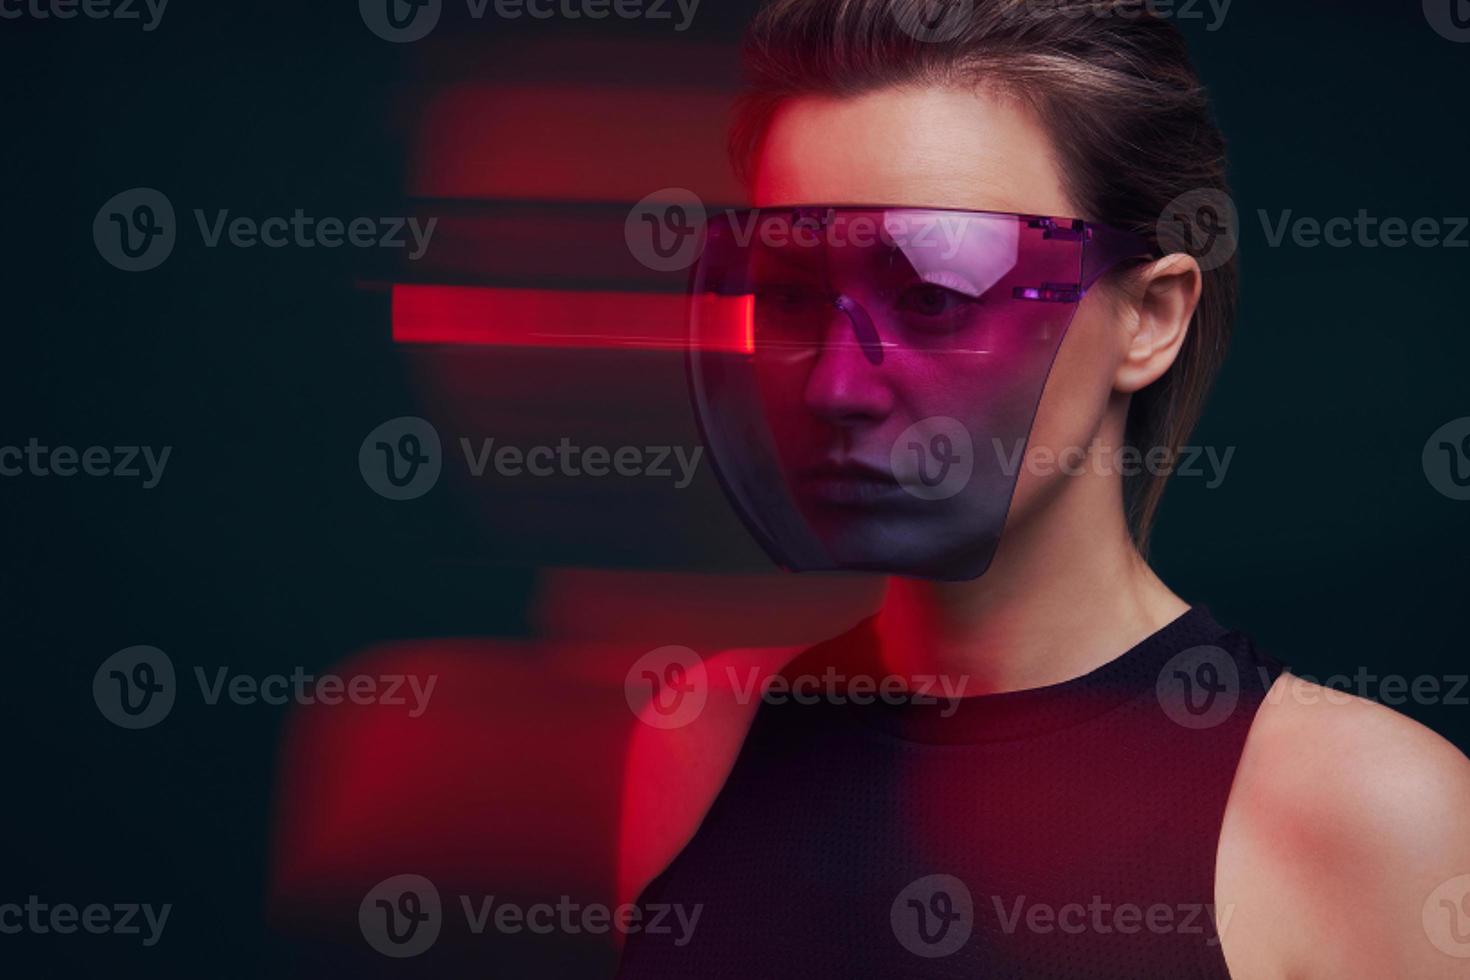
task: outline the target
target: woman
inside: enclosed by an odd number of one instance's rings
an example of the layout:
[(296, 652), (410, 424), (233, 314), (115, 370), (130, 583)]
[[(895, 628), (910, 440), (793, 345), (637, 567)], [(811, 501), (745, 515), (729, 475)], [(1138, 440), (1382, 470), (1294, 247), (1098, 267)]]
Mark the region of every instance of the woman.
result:
[[(1460, 977), (1470, 964), (1470, 763), (1447, 742), (1386, 708), (1310, 685), (1168, 589), (1142, 557), (1169, 467), (1191, 429), (1224, 351), (1236, 300), (1234, 256), (1202, 247), (1209, 202), (1226, 196), (1224, 147), (1178, 32), (1134, 3), (773, 0), (753, 23), (746, 52), (751, 84), (731, 141), (758, 210), (713, 219), (695, 283), (691, 388), (726, 489), (758, 538), (787, 567), (860, 569), (893, 575), (881, 612), (846, 635), (795, 656), (736, 651), (703, 665), (708, 704), (694, 721), (645, 730), (631, 758), (623, 880), (645, 903), (699, 907), (697, 927), (680, 941), (635, 934), (624, 956), (624, 977)], [(766, 698), (742, 697), (742, 671), (775, 658)], [(818, 698), (771, 697), (822, 677)]]

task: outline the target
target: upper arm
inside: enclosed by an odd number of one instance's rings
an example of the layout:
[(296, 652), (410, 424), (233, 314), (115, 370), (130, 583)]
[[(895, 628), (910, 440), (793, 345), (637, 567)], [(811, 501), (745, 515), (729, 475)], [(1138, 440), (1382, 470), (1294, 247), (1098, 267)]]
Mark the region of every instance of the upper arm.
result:
[(696, 715), (673, 726), (658, 721), (646, 706), (629, 739), (624, 774), (618, 842), (618, 901), (631, 902), (662, 871), (692, 837), (728, 777), (759, 706), (759, 685), (796, 655), (798, 648), (757, 648), (726, 651), (701, 663), (699, 676), (690, 679), (703, 687), (707, 698)]
[(1222, 838), (1217, 895), (1233, 904), (1231, 923), (1249, 939), (1232, 944), (1228, 932), (1223, 936), (1231, 965), (1242, 976), (1464, 978), (1470, 964), (1470, 760), (1437, 734), (1388, 708), (1286, 675), (1278, 681), (1253, 727), (1231, 797)]

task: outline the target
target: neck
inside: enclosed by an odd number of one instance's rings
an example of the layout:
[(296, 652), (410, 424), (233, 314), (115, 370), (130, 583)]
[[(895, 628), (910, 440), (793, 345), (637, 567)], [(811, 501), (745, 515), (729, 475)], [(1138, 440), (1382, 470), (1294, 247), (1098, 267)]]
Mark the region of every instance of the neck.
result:
[(1014, 520), (1007, 526), (992, 566), (980, 579), (956, 584), (892, 578), (876, 623), (886, 667), (898, 676), (935, 675), (964, 683), (963, 694), (970, 695), (1029, 689), (1059, 683), (1082, 675), (1115, 658), (1185, 612), (1189, 607), (1159, 580), (1133, 546), (1123, 515), (1120, 485), (1086, 476), (1066, 480), (1035, 520)]

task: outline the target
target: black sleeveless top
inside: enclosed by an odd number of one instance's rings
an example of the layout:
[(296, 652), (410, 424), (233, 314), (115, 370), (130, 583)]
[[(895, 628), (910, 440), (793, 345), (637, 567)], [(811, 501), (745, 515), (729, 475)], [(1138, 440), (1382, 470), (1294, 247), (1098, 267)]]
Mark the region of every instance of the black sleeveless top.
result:
[[(689, 980), (815, 978), (1228, 978), (1218, 933), (1228, 931), (1229, 909), (1214, 917), (1215, 856), (1227, 799), (1252, 719), (1282, 665), (1196, 607), (1115, 660), (1082, 677), (1046, 688), (949, 700), (914, 697), (763, 701), (727, 781), (690, 843), (642, 895), (639, 903), (699, 909), (693, 929), (629, 936), (620, 977)], [(872, 619), (840, 637), (809, 649), (782, 672), (789, 678), (819, 676), (833, 663), (852, 676), (882, 677)]]

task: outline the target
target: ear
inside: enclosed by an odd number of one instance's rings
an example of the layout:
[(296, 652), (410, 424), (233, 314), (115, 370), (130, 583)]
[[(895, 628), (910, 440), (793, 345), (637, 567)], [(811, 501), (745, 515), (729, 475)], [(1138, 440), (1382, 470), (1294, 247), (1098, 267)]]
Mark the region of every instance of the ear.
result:
[(1125, 340), (1124, 352), (1115, 377), (1114, 386), (1118, 392), (1132, 393), (1147, 387), (1163, 375), (1174, 362), (1186, 337), (1202, 291), (1202, 272), (1196, 260), (1187, 254), (1174, 252), (1134, 272), (1128, 279), (1127, 300), (1136, 315), (1129, 318), (1132, 324)]

